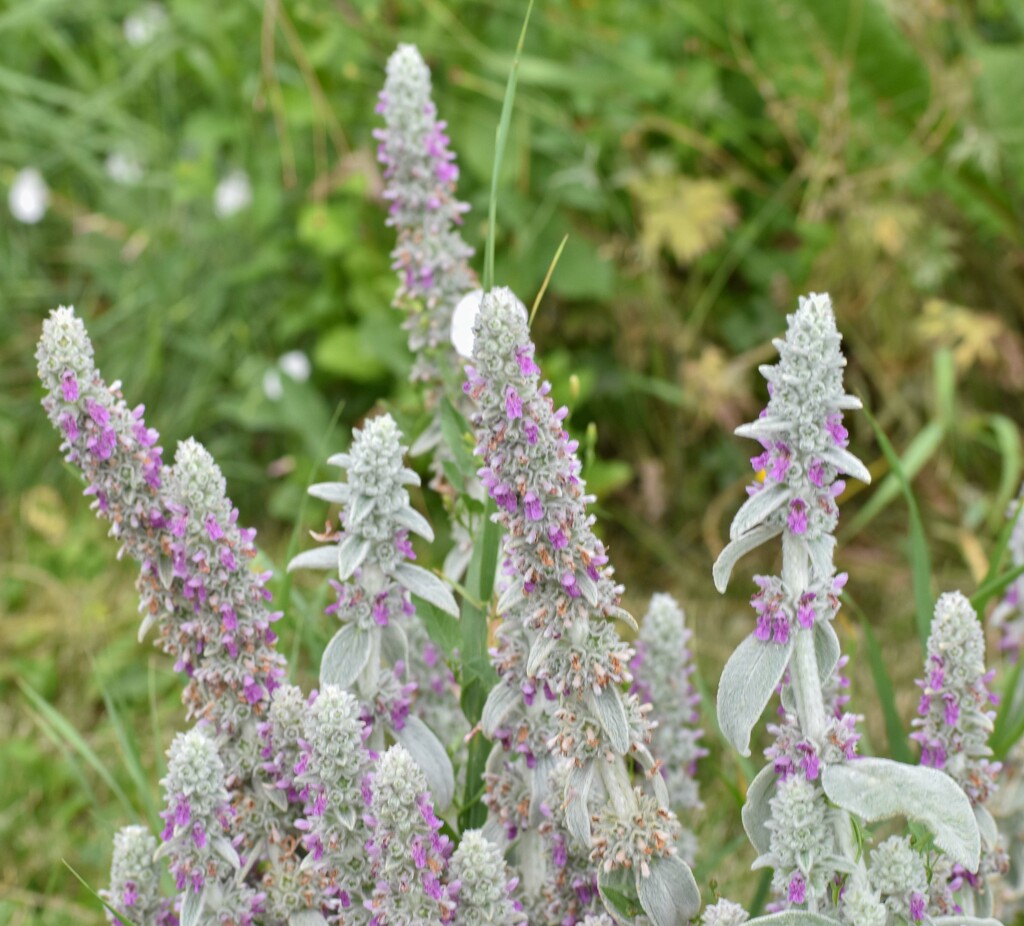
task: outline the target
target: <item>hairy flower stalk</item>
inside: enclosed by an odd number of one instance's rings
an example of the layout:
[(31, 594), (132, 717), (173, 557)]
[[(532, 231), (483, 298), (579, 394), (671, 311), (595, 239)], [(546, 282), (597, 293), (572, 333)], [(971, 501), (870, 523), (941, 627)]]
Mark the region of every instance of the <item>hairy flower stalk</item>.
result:
[(751, 731), (781, 682), (784, 720), (772, 729), (777, 739), (767, 753), (770, 761), (750, 785), (743, 813), (745, 829), (759, 852), (756, 867), (771, 867), (780, 907), (826, 914), (845, 924), (919, 922), (928, 914), (929, 888), (923, 855), (901, 842), (878, 845), (868, 865), (854, 835), (854, 819), (876, 820), (898, 814), (927, 823), (939, 847), (957, 863), (976, 864), (980, 845), (978, 827), (968, 801), (948, 779), (933, 770), (856, 756), (856, 716), (842, 713), (846, 698), (839, 643), (832, 625), (846, 578), (833, 567), (834, 534), (844, 473), (869, 482), (867, 469), (849, 450), (842, 412), (860, 407), (860, 402), (843, 391), (844, 360), (829, 296), (811, 294), (789, 318), (786, 339), (774, 341), (781, 357), (777, 364), (760, 368), (768, 383), (769, 403), (756, 422), (739, 427), (736, 433), (759, 440), (764, 451), (750, 461), (765, 480), (754, 484), (730, 527), (730, 541), (713, 568), (716, 586), (723, 591), (740, 556), (781, 534), (783, 556), (781, 576), (755, 576), (755, 629), (727, 661), (718, 692), (718, 715), (724, 734), (744, 755), (748, 754)]
[[(158, 846), (157, 840), (145, 827), (133, 825), (122, 828), (115, 836), (110, 876), (110, 888), (99, 892), (104, 900), (139, 926), (176, 926), (177, 918), (171, 910), (171, 902), (159, 896), (159, 868), (154, 859)], [(107, 910), (107, 919), (114, 926), (124, 926), (122, 920)]]
[(448, 878), (448, 861), (452, 848), (448, 838), (440, 833), (441, 823), (435, 814), (424, 775), (410, 754), (399, 744), (388, 749), (375, 766), (366, 789), (368, 808), (366, 822), (371, 834), (365, 845), (374, 885), (371, 897), (364, 904), (372, 914), (368, 926), (416, 926), (452, 922), (457, 908), (458, 885)]
[[(687, 645), (693, 633), (685, 625), (685, 614), (671, 595), (658, 593), (651, 600), (648, 611), (641, 624), (631, 668), (634, 678), (632, 690), (639, 695), (642, 701), (653, 706), (651, 717), (656, 724), (653, 735), (653, 749), (662, 761), (661, 773), (665, 777), (672, 806), (678, 811), (700, 808), (700, 801), (695, 773), (698, 760), (708, 752), (698, 744), (703, 733), (698, 726), (700, 697), (690, 679), (696, 667)], [(692, 835), (685, 833), (683, 839), (692, 843)], [(691, 851), (683, 854), (692, 861)]]
[[(992, 761), (988, 738), (993, 729), (995, 697), (988, 687), (994, 673), (986, 670), (984, 634), (976, 613), (967, 598), (957, 591), (941, 595), (936, 605), (928, 642), (924, 678), (918, 681), (922, 694), (911, 737), (921, 745), (921, 764), (945, 771), (964, 791), (978, 815), (982, 839), (981, 865), (977, 871), (965, 871), (957, 866), (950, 875), (954, 889), (964, 883), (989, 906), (987, 878), (992, 874), (1005, 872), (1009, 861), (999, 840), (992, 838), (997, 828), (986, 805), (995, 792), (1000, 763)], [(962, 895), (962, 904), (973, 913), (975, 897)]]
[(303, 815), (298, 824), (303, 834), (303, 847), (307, 853), (300, 871), (312, 880), (323, 909), (336, 921), (345, 923), (364, 922), (370, 918), (363, 915), (364, 903), (369, 897), (369, 870), (364, 849), (367, 831), (363, 818), (365, 807), (363, 783), (371, 769), (373, 756), (365, 747), (364, 742), (369, 730), (364, 724), (358, 702), (350, 692), (329, 684), (319, 692), (303, 715), (303, 734), (300, 757), (294, 765), (294, 784), (304, 803)]
[(412, 378), (435, 386), (460, 375), (461, 362), (450, 341), (451, 317), (457, 302), (478, 284), (468, 262), (474, 251), (464, 242), (458, 230), (468, 206), (456, 199), (455, 192), (459, 171), (445, 131), (446, 122), (438, 120), (436, 107), (431, 98), (431, 74), (415, 45), (403, 44), (389, 57), (386, 80), (377, 109), (387, 125), (373, 133), (379, 142), (378, 159), (384, 168), (385, 198), (390, 203), (388, 225), (395, 227), (398, 237), (391, 261), (401, 281), (393, 304), (408, 315), (404, 327), (409, 333), (409, 346), (415, 358)]
[[(474, 365), (467, 368), (466, 392), (477, 405), (473, 420), (484, 466), (478, 474), (499, 509), (495, 517), (507, 530), (502, 549), (512, 577), (498, 610), (522, 615), (522, 643), (527, 645), (524, 700), (538, 692), (558, 701), (557, 731), (551, 742), (555, 752), (573, 764), (563, 795), (570, 835), (589, 849), (605, 880), (628, 878), (646, 912), (657, 925), (684, 921), (699, 907), (699, 895), (688, 868), (676, 854), (677, 821), (669, 808), (663, 782), (647, 746), (651, 728), (636, 696), (622, 693), (632, 680), (628, 667), (633, 652), (616, 634), (614, 620), (629, 618), (619, 605), (621, 588), (615, 584), (604, 547), (594, 534), (576, 448), (562, 425), (568, 410), (555, 410), (537, 366), (522, 306), (511, 290), (499, 288), (485, 294), (474, 330)], [(655, 797), (631, 781), (625, 757), (634, 757), (648, 771)], [(499, 687), (488, 702), (498, 718), (505, 714), (494, 703), (509, 693)], [(591, 799), (598, 807), (592, 823)]]
[(164, 466), (156, 432), (143, 424), (141, 406), (130, 412), (117, 387), (107, 388), (94, 365), (92, 348), (84, 327), (71, 308), (60, 307), (45, 321), (37, 355), (41, 380), (49, 392), (43, 404), (64, 436), (67, 459), (82, 469), (99, 515), (112, 523), (111, 533), (142, 566), (138, 582), (143, 617), (139, 637), (157, 624), (162, 648), (175, 659), (175, 668), (188, 679), (182, 696), (191, 719), (204, 721), (212, 735), (216, 735), (227, 788), (235, 811), (230, 815), (231, 839), (243, 834), (236, 848), (251, 871), (270, 828), (288, 829), (279, 811), (254, 782), (261, 777), (258, 725), (285, 670), (271, 625), (280, 615), (268, 611), (267, 574), (255, 573), (248, 565), (255, 556), (254, 531), (237, 527), (237, 512), (227, 498), (222, 474), (206, 450), (192, 439), (179, 445), (173, 468)]
[(166, 519), (160, 492), (165, 476), (158, 433), (144, 424), (142, 405), (130, 410), (124, 400), (118, 383), (108, 388), (95, 366), (93, 348), (82, 321), (76, 317), (73, 308), (60, 306), (45, 320), (36, 354), (39, 377), (48, 394), (42, 404), (64, 440), (61, 447), (67, 461), (80, 469), (87, 483), (86, 495), (93, 496), (92, 508), (111, 525), (109, 534), (120, 542), (119, 557), (126, 552), (139, 562), (156, 554)]
[(447, 806), (454, 791), (452, 767), (445, 750), (433, 732), (410, 711), (416, 684), (404, 680), (410, 640), (404, 628), (415, 615), (411, 594), (455, 616), (459, 612), (447, 586), (431, 572), (410, 562), (416, 557), (409, 539), (410, 532), (432, 541), (433, 533), (425, 518), (412, 507), (406, 485), (419, 483), (419, 475), (404, 466), (400, 432), (390, 415), (382, 415), (355, 432), (350, 452), (331, 457), (328, 462), (348, 470), (348, 483), (321, 483), (310, 487), (311, 495), (340, 505), (340, 530), (314, 536), (329, 543), (297, 555), (288, 567), (334, 570), (336, 599), (327, 609), (342, 625), (325, 649), (320, 672), (321, 683), (354, 690), (362, 703), (364, 719), (371, 731), (369, 745), (382, 752), (386, 733), (406, 747), (428, 775), (437, 806)]
[[(999, 628), (1001, 633), (1001, 647), (1014, 660), (1019, 659), (1021, 650), (1024, 646), (1024, 576), (1020, 576), (1009, 584), (999, 604), (993, 609), (990, 619), (993, 625)], [(1008, 545), (1012, 567), (1017, 568), (1024, 566), (1024, 516), (1024, 484), (1017, 497), (1008, 507), (1006, 515), (1013, 525)]]
[(236, 877), (243, 864), (237, 849), (242, 837), (230, 838), (232, 810), (229, 793), (224, 786), (225, 770), (215, 743), (199, 726), (175, 737), (168, 754), (168, 772), (162, 781), (168, 805), (161, 815), (166, 824), (162, 837), (164, 841), (157, 855), (169, 857), (176, 888), (183, 893), (182, 917), (189, 908), (200, 909), (208, 922), (251, 926), (256, 915), (261, 912), (264, 896)]

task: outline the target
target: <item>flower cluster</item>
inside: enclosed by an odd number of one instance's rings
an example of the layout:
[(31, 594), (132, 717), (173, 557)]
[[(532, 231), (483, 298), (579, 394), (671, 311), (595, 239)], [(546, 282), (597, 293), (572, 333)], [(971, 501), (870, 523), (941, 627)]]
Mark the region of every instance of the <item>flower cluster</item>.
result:
[(700, 698), (690, 678), (697, 667), (687, 646), (693, 632), (686, 628), (684, 612), (670, 594), (654, 595), (639, 630), (635, 655), (630, 665), (634, 678), (633, 689), (644, 702), (653, 705), (651, 716), (657, 725), (653, 734), (654, 751), (661, 761), (661, 774), (665, 777), (673, 807), (679, 810), (700, 807), (697, 781), (695, 777), (697, 761), (708, 752), (698, 744), (703, 732), (698, 728)]
[(364, 906), (373, 914), (369, 926), (415, 926), (426, 923), (442, 924), (452, 922), (457, 908), (458, 885), (448, 881), (448, 861), (452, 848), (449, 839), (440, 833), (441, 823), (435, 814), (423, 772), (404, 748), (396, 744), (378, 760), (365, 790), (368, 809), (366, 822), (371, 832), (366, 844), (374, 887)]
[(167, 808), (160, 813), (166, 824), (162, 836), (164, 842), (157, 854), (169, 856), (176, 887), (187, 895), (191, 892), (199, 897), (198, 903), (212, 916), (244, 926), (250, 926), (262, 908), (264, 897), (247, 885), (237, 883), (235, 875), (243, 866), (234, 840), (229, 839), (232, 811), (227, 790), (224, 786), (225, 771), (215, 743), (200, 727), (175, 736), (168, 754), (168, 771), (162, 782), (167, 799)]
[[(1019, 576), (1009, 584), (1000, 602), (993, 610), (990, 618), (991, 622), (1001, 630), (1001, 648), (1017, 660), (1024, 645), (1024, 576)], [(1021, 516), (1024, 511), (1024, 487), (1023, 484), (1017, 498), (1007, 508), (1007, 518), (1013, 521), (1008, 547), (1013, 568), (1024, 566), (1024, 520)]]
[[(576, 447), (563, 426), (568, 409), (554, 409), (549, 384), (541, 382), (522, 304), (509, 289), (497, 288), (484, 296), (474, 329), (474, 356), (464, 389), (478, 407), (473, 416), (478, 452), (485, 464), (477, 473), (498, 508), (495, 517), (507, 530), (502, 549), (510, 581), (498, 605), (502, 614), (522, 626), (506, 638), (522, 649), (514, 661), (519, 666), (525, 650), (525, 673), (514, 680), (528, 706), (537, 691), (558, 702), (556, 751), (573, 765), (564, 790), (568, 826), (574, 839), (589, 847), (605, 873), (631, 871), (642, 906), (656, 922), (696, 912), (696, 888), (690, 896), (685, 887), (693, 877), (676, 854), (677, 822), (668, 806), (668, 796), (647, 745), (651, 727), (636, 695), (624, 695), (621, 687), (633, 681), (628, 667), (634, 652), (615, 633), (614, 619), (631, 619), (620, 606), (621, 587), (615, 584), (604, 546), (595, 535)], [(634, 755), (648, 772), (656, 797), (633, 785), (623, 758)], [(516, 691), (506, 683), (487, 702), (498, 716), (508, 715)], [(604, 791), (593, 829), (589, 801)], [(681, 890), (674, 893), (662, 889), (667, 878), (674, 877)], [(497, 668), (507, 672), (500, 646)]]
[(306, 804), (299, 824), (307, 857), (303, 867), (313, 875), (326, 909), (335, 913), (359, 907), (364, 899), (368, 874), (363, 845), (366, 833), (362, 818), (365, 802), (362, 785), (374, 758), (363, 746), (367, 731), (360, 717), (359, 705), (352, 694), (333, 685), (326, 685), (311, 702), (303, 717), (302, 753), (294, 766), (295, 785)]
[(467, 830), (462, 835), (461, 840), (450, 861), (451, 886), (457, 885), (458, 909), (453, 922), (459, 926), (475, 926), (479, 924), (493, 924), (497, 926), (520, 926), (526, 922), (521, 906), (513, 896), (519, 880), (515, 877), (510, 877), (500, 849), (477, 830)]
[[(748, 490), (749, 498), (736, 514), (730, 530), (730, 542), (715, 564), (715, 582), (723, 591), (738, 557), (780, 534), (803, 539), (815, 564), (831, 557), (838, 514), (836, 499), (845, 488), (842, 473), (869, 483), (870, 477), (862, 462), (847, 450), (849, 434), (843, 424), (843, 411), (861, 408), (861, 401), (844, 393), (842, 373), (845, 363), (828, 294), (813, 294), (800, 298), (798, 311), (788, 317), (787, 338), (774, 341), (781, 357), (776, 365), (765, 365), (760, 369), (768, 384), (769, 402), (756, 421), (737, 428), (737, 434), (759, 440), (764, 450), (750, 462), (763, 481), (756, 480)], [(794, 615), (809, 607), (817, 611), (821, 604), (801, 601), (802, 594), (819, 589), (803, 588), (790, 604)], [(832, 577), (819, 568), (816, 579), (826, 582)]]
[(125, 403), (118, 384), (108, 388), (95, 367), (93, 349), (82, 321), (75, 316), (73, 308), (60, 306), (45, 320), (36, 355), (40, 379), (48, 394), (42, 404), (64, 440), (61, 447), (67, 461), (81, 470), (87, 484), (86, 494), (95, 497), (92, 506), (102, 518), (110, 522), (110, 533), (121, 545), (119, 556), (125, 552), (139, 561), (155, 555), (166, 516), (159, 496), (164, 477), (161, 448), (157, 445), (158, 433), (145, 425), (142, 405), (132, 410)]
[(391, 259), (401, 281), (394, 304), (409, 314), (404, 326), (409, 333), (409, 346), (416, 359), (412, 377), (432, 384), (443, 380), (461, 367), (449, 341), (452, 313), (461, 297), (476, 287), (476, 278), (468, 262), (473, 252), (457, 231), (469, 206), (456, 200), (455, 188), (459, 173), (445, 130), (446, 123), (437, 119), (437, 110), (431, 98), (431, 74), (414, 45), (400, 45), (387, 62), (387, 77), (377, 109), (387, 126), (374, 132), (379, 142), (378, 158), (384, 168), (385, 197), (390, 203), (388, 223), (396, 228), (399, 237)]
[[(159, 871), (154, 859), (158, 846), (156, 838), (145, 827), (133, 825), (122, 828), (115, 834), (109, 889), (100, 892), (105, 901), (128, 917), (133, 923), (160, 926), (171, 926), (178, 921), (170, 909), (170, 902), (159, 897)], [(108, 917), (113, 926), (125, 926), (119, 918), (108, 911)]]
[(993, 792), (1000, 763), (991, 761), (987, 741), (995, 715), (992, 707), (996, 699), (987, 686), (994, 673), (986, 671), (983, 630), (970, 603), (959, 591), (942, 595), (936, 605), (928, 647), (924, 679), (918, 681), (922, 694), (914, 724), (918, 729), (910, 736), (921, 745), (921, 764), (944, 770), (957, 781), (974, 804), (983, 804)]
[(410, 562), (416, 557), (408, 537), (411, 532), (432, 541), (434, 534), (425, 518), (412, 507), (407, 485), (420, 483), (418, 474), (404, 466), (400, 431), (390, 415), (381, 415), (355, 431), (350, 452), (332, 456), (327, 462), (348, 469), (348, 483), (319, 483), (310, 488), (311, 495), (341, 505), (340, 531), (314, 536), (329, 543), (297, 555), (288, 567), (336, 570), (335, 601), (327, 609), (342, 625), (326, 648), (319, 672), (322, 684), (354, 689), (362, 702), (362, 715), (370, 730), (370, 745), (382, 751), (385, 731), (404, 743), (431, 778), (430, 785), (439, 806), (447, 806), (454, 788), (452, 765), (440, 740), (420, 719), (409, 716), (416, 684), (404, 679), (409, 640), (404, 627), (415, 614), (411, 593), (455, 616), (459, 610), (448, 588), (436, 575)]

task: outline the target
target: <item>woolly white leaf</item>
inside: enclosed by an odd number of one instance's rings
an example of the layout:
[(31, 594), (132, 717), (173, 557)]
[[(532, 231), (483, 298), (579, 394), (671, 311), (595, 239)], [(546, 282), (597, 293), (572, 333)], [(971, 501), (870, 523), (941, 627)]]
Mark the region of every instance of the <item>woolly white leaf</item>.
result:
[(660, 770), (651, 774), (651, 770), (655, 768), (656, 762), (649, 749), (644, 744), (634, 744), (633, 751), (634, 756), (644, 770), (649, 773), (646, 777), (651, 784), (656, 798), (661, 806), (667, 809), (671, 807), (671, 799), (665, 779)]
[(337, 547), (337, 566), (339, 578), (343, 582), (349, 579), (352, 575), (362, 564), (370, 550), (371, 545), (369, 541), (361, 538), (354, 534), (348, 534)]
[(408, 485), (421, 486), (421, 479), (418, 473), (407, 467), (403, 467), (399, 472), (397, 481), (403, 485)]
[(791, 423), (783, 419), (766, 417), (738, 426), (733, 432), (738, 436), (757, 440), (774, 438), (791, 430)]
[(551, 774), (555, 764), (554, 758), (549, 755), (541, 755), (536, 757), (534, 768), (530, 770), (530, 797), (528, 813), (528, 825), (535, 828), (540, 826), (549, 814), (546, 808)]
[(623, 621), (635, 632), (639, 630), (639, 626), (633, 615), (624, 609), (616, 606), (611, 608), (608, 613), (608, 617)]
[(179, 926), (198, 926), (205, 905), (206, 893), (205, 887), (201, 892), (186, 889), (182, 895), (181, 906), (179, 916)]
[(594, 764), (588, 761), (583, 767), (571, 769), (565, 784), (565, 811), (566, 827), (574, 840), (580, 846), (589, 848), (591, 843), (591, 822), (588, 801), (594, 777)]
[(747, 921), (746, 926), (839, 926), (839, 921), (823, 915), (799, 910), (788, 910)]
[(416, 716), (408, 716), (401, 730), (392, 730), (395, 740), (403, 746), (425, 775), (433, 798), (434, 808), (439, 814), (450, 804), (454, 795), (454, 776), (451, 762), (445, 749), (433, 732)]
[(815, 652), (820, 681), (824, 684), (832, 675), (841, 656), (841, 649), (839, 640), (831, 622), (820, 620), (815, 622), (813, 629)]
[(237, 851), (230, 841), (222, 836), (216, 836), (211, 841), (211, 846), (223, 859), (237, 871), (241, 868), (241, 860)]
[(884, 759), (866, 758), (826, 767), (822, 774), (821, 784), (829, 799), (842, 808), (870, 822), (900, 815), (923, 824), (933, 832), (936, 845), (952, 859), (971, 871), (977, 871), (980, 853), (980, 835), (970, 801), (954, 780), (942, 772), (926, 766), (911, 766)]
[(340, 453), (330, 456), (327, 460), (328, 464), (348, 470), (351, 465), (351, 456), (347, 453)]
[(730, 539), (735, 540), (752, 528), (762, 523), (768, 516), (785, 503), (789, 499), (791, 494), (787, 486), (782, 484), (772, 484), (755, 493), (747, 499), (737, 512), (730, 526)]
[(972, 916), (958, 915), (934, 917), (931, 921), (934, 926), (1003, 926), (1001, 921), (991, 918), (985, 917), (981, 918)]
[(756, 852), (760, 855), (766, 855), (770, 849), (770, 832), (765, 825), (772, 815), (769, 803), (774, 791), (777, 776), (773, 765), (770, 763), (761, 769), (749, 785), (741, 814), (743, 826)]
[(496, 608), (498, 614), (503, 615), (514, 606), (522, 598), (523, 592), (523, 579), (518, 576), (513, 578), (509, 585), (502, 593), (497, 603)]
[(350, 496), (350, 489), (347, 484), (335, 482), (329, 482), (325, 483), (317, 483), (310, 486), (307, 492), (312, 496), (331, 503), (338, 504), (347, 504)]
[(715, 586), (721, 594), (726, 590), (731, 573), (736, 563), (743, 555), (780, 534), (783, 529), (782, 525), (762, 525), (733, 540), (722, 550), (713, 567), (713, 575)]
[(724, 736), (743, 756), (750, 756), (750, 734), (771, 698), (787, 667), (794, 643), (793, 637), (785, 644), (761, 641), (751, 635), (746, 638), (731, 655), (722, 673), (717, 696), (717, 708), (719, 723)]
[(157, 621), (156, 615), (152, 614), (146, 614), (143, 619), (140, 625), (137, 636), (138, 643), (143, 643), (148, 632)]
[(327, 921), (318, 910), (309, 909), (293, 912), (288, 919), (288, 926), (328, 926)]
[(990, 847), (994, 847), (998, 840), (999, 836), (996, 822), (987, 808), (979, 804), (974, 807), (975, 816), (978, 824), (981, 839), (984, 846)]
[(338, 563), (338, 547), (332, 545), (316, 547), (298, 554), (288, 563), (287, 572), (291, 572), (297, 569), (334, 570)]
[(395, 523), (422, 537), (431, 543), (434, 539), (434, 533), (429, 523), (424, 516), (414, 509), (403, 505), (393, 516)]
[(522, 696), (518, 688), (503, 680), (494, 686), (489, 693), (482, 711), (480, 726), (485, 736), (492, 739), (505, 720), (515, 707), (522, 702)]
[(598, 601), (598, 589), (596, 584), (590, 576), (585, 572), (580, 572), (575, 576), (577, 586), (584, 599), (593, 607), (597, 607)]
[(821, 579), (833, 574), (833, 557), (836, 540), (834, 536), (830, 534), (823, 534), (810, 541), (801, 539), (801, 543), (810, 557), (813, 573)]
[(279, 810), (283, 813), (288, 810), (288, 799), (286, 793), (269, 782), (264, 781), (260, 783), (265, 797)]
[(611, 748), (620, 755), (628, 753), (630, 742), (628, 721), (620, 690), (616, 687), (608, 684), (599, 695), (591, 695), (590, 699), (599, 722), (608, 737)]
[(158, 554), (157, 559), (157, 566), (159, 578), (162, 585), (165, 589), (169, 589), (172, 585), (174, 576), (173, 571), (173, 561), (171, 557), (162, 554)]
[(558, 638), (542, 635), (536, 638), (532, 644), (529, 653), (526, 668), (526, 674), (529, 679), (536, 676), (537, 672), (545, 663), (558, 642)]
[(870, 485), (871, 479), (870, 473), (862, 461), (846, 449), (837, 446), (833, 446), (826, 449), (822, 455), (825, 461), (832, 464), (837, 470)]
[(408, 664), (409, 650), (408, 638), (403, 628), (393, 620), (381, 628), (381, 635), (382, 653), (386, 661), (393, 664), (399, 661)]
[(459, 617), (458, 605), (450, 591), (441, 579), (424, 568), (407, 563), (401, 563), (392, 572), (392, 577), (411, 593), (455, 617)]
[(699, 912), (701, 905), (700, 893), (690, 869), (676, 854), (655, 859), (650, 863), (650, 874), (645, 878), (640, 871), (636, 871), (636, 885), (638, 898), (643, 909), (655, 926), (684, 926)]
[(364, 520), (370, 515), (376, 506), (377, 496), (357, 495), (351, 498), (350, 502), (346, 510), (346, 527), (350, 529)]
[(361, 629), (355, 624), (345, 624), (334, 636), (325, 649), (322, 657), (320, 669), (320, 685), (332, 684), (345, 689), (351, 688), (368, 662), (371, 650), (371, 637), (369, 631)]

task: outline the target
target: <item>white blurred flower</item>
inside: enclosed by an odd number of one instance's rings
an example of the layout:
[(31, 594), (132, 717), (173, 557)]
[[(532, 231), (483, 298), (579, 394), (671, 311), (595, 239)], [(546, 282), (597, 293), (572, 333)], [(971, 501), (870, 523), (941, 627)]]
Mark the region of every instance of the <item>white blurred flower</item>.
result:
[(44, 217), (49, 203), (50, 191), (41, 173), (35, 167), (25, 167), (16, 175), (8, 193), (8, 204), (13, 217), (20, 222), (27, 224), (36, 224)]
[(123, 33), (127, 42), (134, 47), (139, 47), (147, 44), (153, 40), (166, 24), (167, 14), (162, 4), (155, 2), (151, 2), (143, 5), (137, 10), (124, 19), (123, 26)]
[(214, 212), (220, 218), (228, 218), (248, 208), (251, 204), (253, 195), (249, 175), (243, 170), (237, 169), (224, 176), (216, 187), (214, 195)]
[(122, 151), (113, 151), (107, 157), (105, 163), (105, 169), (108, 176), (117, 184), (128, 186), (136, 185), (142, 179), (143, 169), (139, 160), (132, 154)]
[(286, 353), (279, 358), (278, 363), (279, 369), (296, 382), (304, 382), (309, 379), (311, 372), (311, 364), (307, 355), (302, 350), (294, 350)]
[(266, 397), (271, 401), (275, 402), (280, 400), (283, 395), (283, 385), (280, 372), (276, 368), (272, 367), (267, 369), (263, 376), (262, 385), (263, 391)]

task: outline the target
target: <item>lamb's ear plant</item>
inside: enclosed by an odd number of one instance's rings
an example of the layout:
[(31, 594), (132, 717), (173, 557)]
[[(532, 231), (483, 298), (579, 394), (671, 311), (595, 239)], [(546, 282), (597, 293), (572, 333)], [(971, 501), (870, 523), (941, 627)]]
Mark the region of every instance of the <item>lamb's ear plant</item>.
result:
[[(828, 295), (812, 294), (789, 316), (786, 338), (776, 340), (780, 362), (760, 368), (768, 383), (769, 403), (759, 418), (736, 432), (759, 441), (764, 449), (751, 463), (764, 479), (753, 484), (730, 529), (730, 541), (714, 565), (715, 585), (723, 592), (740, 557), (767, 542), (782, 537), (782, 574), (756, 577), (756, 628), (729, 658), (718, 688), (718, 719), (724, 735), (742, 755), (749, 755), (751, 732), (780, 684), (784, 717), (768, 763), (749, 785), (742, 821), (758, 855), (754, 867), (770, 867), (779, 910), (812, 914), (808, 922), (876, 926), (897, 922), (921, 922), (931, 916), (929, 874), (919, 840), (895, 835), (868, 851), (865, 825), (899, 815), (928, 829), (932, 843), (953, 864), (977, 872), (982, 841), (972, 804), (954, 781), (935, 769), (857, 755), (856, 717), (830, 709), (825, 700), (842, 653), (832, 624), (847, 577), (836, 573), (833, 557), (843, 475), (869, 481), (868, 469), (848, 448), (849, 438), (842, 414), (860, 407), (860, 401), (844, 392), (840, 337)], [(771, 916), (752, 921), (775, 922)]]
[[(497, 733), (510, 716), (523, 715), (528, 737), (533, 703), (540, 696), (558, 705), (553, 714), (538, 711), (551, 732), (549, 743), (555, 758), (569, 765), (561, 793), (550, 798), (563, 801), (570, 838), (589, 853), (598, 870), (598, 886), (610, 914), (629, 920), (634, 904), (658, 926), (684, 922), (699, 910), (700, 897), (691, 872), (678, 854), (679, 825), (669, 805), (667, 790), (649, 748), (651, 726), (637, 696), (625, 693), (633, 649), (619, 637), (615, 622), (635, 623), (620, 604), (622, 588), (616, 584), (602, 542), (595, 536), (575, 443), (563, 427), (567, 409), (555, 409), (548, 384), (541, 381), (523, 305), (509, 289), (497, 288), (484, 295), (474, 329), (473, 365), (467, 368), (466, 392), (478, 406), (473, 417), (483, 484), (498, 507), (495, 517), (506, 529), (502, 548), (510, 581), (497, 608), (509, 631), (495, 657), (499, 675), (513, 669), (514, 682), (494, 687), (485, 710), (485, 724)], [(543, 754), (526, 747), (535, 768), (529, 784), (530, 804), (546, 800), (549, 774)], [(638, 785), (632, 780), (627, 759), (646, 771)]]

